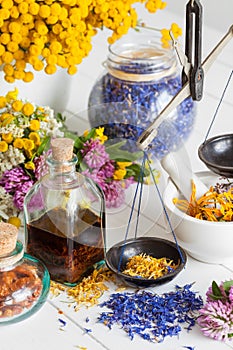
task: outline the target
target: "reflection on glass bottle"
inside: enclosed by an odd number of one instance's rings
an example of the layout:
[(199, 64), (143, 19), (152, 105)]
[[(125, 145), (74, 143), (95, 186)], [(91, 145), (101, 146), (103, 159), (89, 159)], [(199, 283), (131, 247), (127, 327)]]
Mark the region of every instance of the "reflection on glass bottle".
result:
[(49, 173), (29, 191), (25, 199), (25, 206), (24, 208), (26, 225), (26, 248), (29, 253), (41, 259), (46, 265), (50, 273), (52, 279), (64, 283), (70, 284), (77, 283), (84, 274), (96, 263), (104, 259), (105, 212), (104, 198), (101, 190), (93, 181), (74, 170), (78, 159), (73, 154), (73, 140), (65, 138), (51, 140), (52, 154), (47, 160), (49, 167)]

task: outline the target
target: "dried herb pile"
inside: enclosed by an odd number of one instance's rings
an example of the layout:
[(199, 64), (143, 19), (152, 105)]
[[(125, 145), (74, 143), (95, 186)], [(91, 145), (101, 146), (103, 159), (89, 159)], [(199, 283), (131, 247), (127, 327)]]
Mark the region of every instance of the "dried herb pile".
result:
[(218, 184), (211, 186), (207, 192), (203, 194), (200, 198), (196, 199), (196, 186), (194, 182), (192, 182), (192, 193), (189, 201), (184, 199), (174, 198), (173, 203), (181, 210), (185, 212), (189, 215), (198, 219), (217, 222), (222, 221), (226, 222), (233, 221), (233, 183)]
[(183, 327), (190, 331), (195, 324), (198, 315), (197, 311), (203, 306), (203, 301), (201, 297), (197, 296), (195, 292), (191, 291), (192, 284), (186, 284), (184, 287), (176, 286), (175, 290), (161, 295), (155, 294), (149, 291), (144, 290), (133, 293), (128, 292), (112, 294), (108, 301), (103, 302), (100, 307), (108, 307), (111, 311), (102, 312), (97, 320), (111, 329), (115, 324), (123, 329), (133, 341), (135, 334), (148, 341), (155, 342), (162, 342), (166, 336), (177, 336), (181, 331)]

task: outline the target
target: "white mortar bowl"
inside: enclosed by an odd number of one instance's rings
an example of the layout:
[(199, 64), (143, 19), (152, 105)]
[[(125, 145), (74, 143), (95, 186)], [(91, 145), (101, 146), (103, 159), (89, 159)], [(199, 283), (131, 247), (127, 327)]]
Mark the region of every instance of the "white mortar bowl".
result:
[[(177, 197), (181, 199), (181, 195), (172, 181), (168, 178), (168, 183), (165, 190), (163, 199), (172, 228), (177, 238), (178, 242), (186, 251), (192, 257), (200, 261), (210, 263), (219, 264), (229, 261), (233, 261), (233, 222), (214, 222), (201, 220), (194, 218), (179, 210), (173, 203), (173, 198)], [(218, 175), (214, 174), (211, 172), (200, 172), (196, 174), (208, 187), (222, 181), (220, 181)]]

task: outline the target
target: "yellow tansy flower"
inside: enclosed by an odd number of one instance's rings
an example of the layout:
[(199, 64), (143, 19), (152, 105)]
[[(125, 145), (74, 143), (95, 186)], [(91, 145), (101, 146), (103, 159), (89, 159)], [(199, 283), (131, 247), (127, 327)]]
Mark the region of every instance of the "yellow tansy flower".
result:
[(172, 39), (170, 35), (170, 32), (172, 32), (174, 36), (175, 40), (176, 39), (181, 35), (182, 35), (182, 30), (176, 23), (172, 23), (171, 28), (169, 29), (163, 29), (160, 31), (162, 35), (161, 42), (162, 40), (163, 46), (163, 47), (167, 48), (170, 47), (170, 43)]
[(33, 155), (33, 151), (31, 150), (25, 150), (26, 155), (28, 159), (31, 159)]
[(13, 76), (14, 72), (14, 67), (10, 64), (5, 64), (3, 69), (4, 73), (8, 76)]
[(11, 41), (7, 44), (7, 50), (13, 53), (17, 51), (19, 48), (19, 46), (17, 42)]
[(34, 3), (30, 3), (29, 6), (29, 13), (33, 15), (37, 15), (39, 11), (40, 7), (38, 3), (32, 2)]
[(33, 141), (29, 139), (25, 139), (23, 140), (24, 148), (25, 150), (30, 151), (34, 149), (35, 145)]
[(40, 138), (39, 134), (35, 132), (31, 132), (29, 135), (29, 139), (33, 141), (36, 146), (39, 146), (41, 142), (40, 143)]
[(15, 100), (12, 104), (12, 106), (13, 110), (17, 112), (21, 111), (23, 106), (23, 102), (20, 100)]
[(6, 96), (0, 96), (0, 108), (4, 108), (6, 105), (7, 101), (5, 97)]
[(13, 5), (13, 4), (12, 0), (5, 0), (1, 1), (1, 7), (6, 9), (10, 9)]
[(39, 10), (39, 14), (42, 18), (46, 18), (50, 16), (51, 10), (50, 12), (50, 7), (47, 5), (43, 5), (45, 4), (41, 5)]
[(26, 169), (31, 170), (35, 170), (35, 164), (31, 161), (28, 162), (24, 164), (26, 165), (24, 165)]
[(5, 45), (6, 45), (10, 42), (11, 38), (10, 34), (8, 33), (3, 33), (1, 36), (1, 43)]
[(7, 142), (3, 141), (0, 141), (0, 152), (6, 152), (8, 150), (8, 146)]
[(14, 116), (10, 113), (2, 113), (0, 116), (0, 120), (3, 121), (8, 118)]
[(25, 1), (21, 2), (18, 6), (18, 9), (20, 13), (25, 14), (28, 12), (28, 3)]
[(23, 81), (26, 82), (31, 82), (33, 80), (34, 76), (32, 72), (25, 72), (25, 74), (23, 78)]
[(48, 64), (44, 67), (46, 68), (44, 69), (47, 74), (50, 75), (54, 74), (56, 71), (57, 70), (56, 65), (52, 64)]
[[(4, 126), (8, 125), (13, 121), (15, 117), (13, 115), (9, 114), (7, 117), (6, 116), (2, 122), (2, 126)], [(2, 121), (2, 118), (1, 119)]]
[(71, 66), (70, 65), (67, 71), (68, 71), (68, 74), (72, 75), (76, 74), (77, 70), (77, 67), (74, 65)]
[(15, 33), (20, 32), (21, 26), (20, 22), (12, 21), (11, 23), (10, 21), (8, 28), (10, 33)]
[(171, 28), (171, 30), (173, 34), (176, 39), (180, 36), (182, 35), (182, 30), (176, 23), (172, 23)]
[(13, 137), (11, 133), (5, 133), (7, 134), (2, 134), (2, 139), (8, 143), (11, 143), (13, 141)]
[[(5, 51), (5, 49), (4, 45), (0, 44), (0, 58), (2, 56)], [(1, 61), (2, 61), (2, 60), (1, 59)]]
[(4, 78), (7, 83), (14, 83), (15, 82), (15, 78), (13, 76), (5, 75)]
[[(128, 32), (129, 29), (135, 27), (137, 22), (137, 10), (132, 6), (136, 3), (144, 4), (145, 8), (150, 12), (154, 13), (158, 10), (162, 10), (166, 6), (166, 2), (162, 0), (67, 0), (62, 0), (58, 1), (52, 0), (41, 1), (31, 0), (1, 0), (0, 17), (1, 36), (0, 45), (0, 62), (3, 66), (4, 78), (7, 82), (12, 83), (15, 79), (29, 82), (34, 78), (33, 71), (43, 70), (46, 74), (54, 74), (58, 67), (65, 68), (68, 74), (75, 74), (77, 71), (77, 67), (92, 49), (92, 37), (97, 34), (98, 28), (105, 28), (111, 31), (111, 35), (108, 39), (108, 43), (113, 43)], [(25, 68), (20, 69), (16, 67), (15, 60), (22, 59), (27, 67), (29, 62), (31, 71), (26, 73)], [(48, 64), (31, 63), (31, 56), (36, 56), (40, 62)], [(179, 30), (174, 25), (174, 35), (178, 34)], [(14, 73), (9, 65), (4, 71), (5, 63), (13, 66)], [(103, 136), (100, 136), (101, 142), (105, 142)], [(52, 55), (47, 62), (44, 60)], [(73, 52), (78, 49), (78, 54)]]
[(31, 120), (30, 123), (30, 127), (29, 125), (30, 130), (35, 131), (36, 131), (40, 129), (40, 121), (35, 119), (36, 120)]
[(32, 104), (28, 102), (24, 104), (22, 108), (22, 112), (27, 116), (29, 116), (33, 114), (34, 110), (34, 108)]
[(16, 148), (22, 149), (24, 147), (24, 143), (23, 139), (19, 138), (16, 138), (13, 143), (13, 146)]

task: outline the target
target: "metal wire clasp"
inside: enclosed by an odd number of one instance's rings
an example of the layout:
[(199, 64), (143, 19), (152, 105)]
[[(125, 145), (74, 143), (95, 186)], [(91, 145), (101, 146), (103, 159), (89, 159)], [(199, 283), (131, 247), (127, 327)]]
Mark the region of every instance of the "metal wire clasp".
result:
[(202, 50), (202, 7), (199, 0), (190, 0), (186, 6), (186, 26), (185, 49), (185, 54), (190, 64), (189, 76), (187, 76), (186, 72), (183, 68), (182, 76), (182, 80), (183, 86), (189, 79), (190, 86), (190, 90), (192, 99), (198, 101), (202, 99), (203, 93), (203, 87), (204, 73), (201, 64), (202, 56), (201, 58)]

